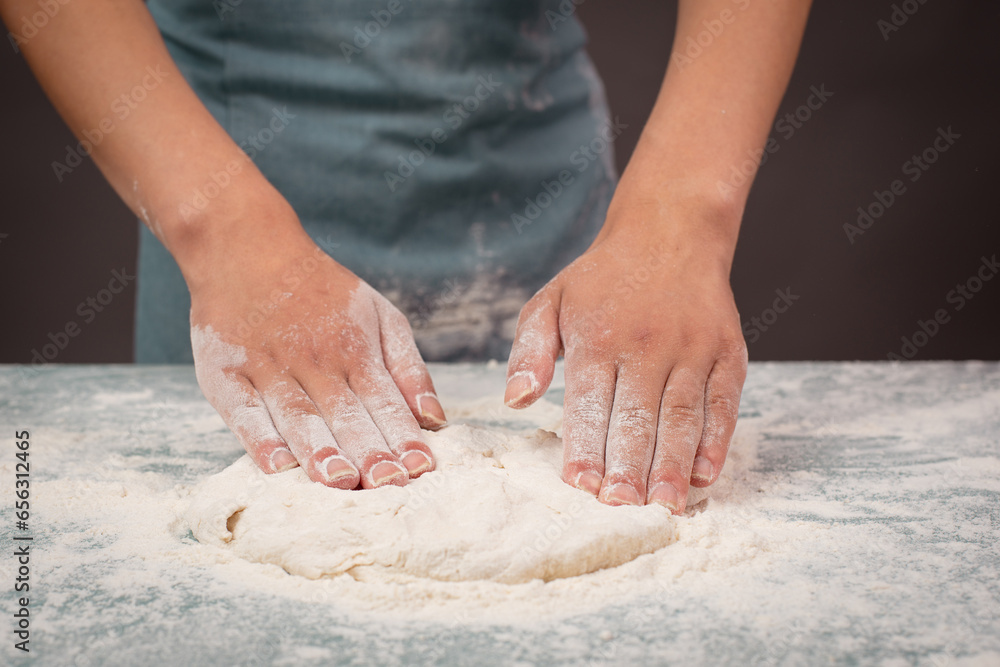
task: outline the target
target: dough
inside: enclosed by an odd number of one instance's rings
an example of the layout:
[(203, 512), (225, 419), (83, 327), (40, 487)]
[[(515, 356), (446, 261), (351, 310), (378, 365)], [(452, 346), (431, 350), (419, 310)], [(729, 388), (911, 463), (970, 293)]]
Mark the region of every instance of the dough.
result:
[(517, 436), (498, 428), (456, 425), (425, 436), (437, 459), (437, 469), (401, 487), (348, 491), (328, 488), (309, 480), (300, 468), (274, 475), (263, 475), (246, 455), (195, 489), (186, 516), (194, 535), (203, 543), (218, 545), (249, 561), (275, 564), (292, 574), (313, 579), (346, 575), (365, 582), (406, 575), (443, 581), (489, 580), (508, 584), (572, 577), (619, 565), (661, 548), (675, 540), (675, 523), (668, 511), (660, 506), (610, 507), (560, 481), (561, 439), (545, 430)]

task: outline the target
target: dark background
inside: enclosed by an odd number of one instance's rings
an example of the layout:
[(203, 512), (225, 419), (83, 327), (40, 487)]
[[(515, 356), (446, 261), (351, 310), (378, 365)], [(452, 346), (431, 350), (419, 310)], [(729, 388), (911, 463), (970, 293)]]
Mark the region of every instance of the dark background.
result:
[[(897, 0), (919, 9), (885, 40), (876, 22), (890, 19), (894, 3), (846, 0), (815, 4), (798, 64), (778, 117), (805, 104), (812, 86), (823, 86), (834, 95), (790, 137), (774, 132), (779, 148), (761, 168), (748, 203), (732, 276), (737, 303), (744, 322), (763, 315), (773, 322), (749, 341), (751, 359), (884, 359), (942, 308), (949, 318), (916, 352), (915, 358), (1000, 359), (1000, 278), (988, 282), (960, 309), (946, 299), (949, 291), (976, 275), (982, 258), (1000, 254), (1000, 229), (994, 201), (998, 190), (1000, 139), (997, 86), (1000, 82), (1000, 7), (994, 0)], [(0, 262), (4, 323), (0, 333), (0, 362), (25, 362), (70, 321), (80, 322), (77, 305), (107, 286), (115, 268), (134, 275), (137, 230), (135, 220), (88, 160), (58, 183), (50, 166), (77, 143), (44, 97), (21, 56), (0, 42), (0, 121), (4, 137), (0, 176)], [(619, 166), (624, 167), (652, 105), (668, 59), (677, 4), (630, 1), (586, 0), (578, 10), (591, 35), (591, 52), (607, 86), (613, 113), (630, 126), (615, 144)], [(94, 317), (57, 357), (58, 362), (131, 362), (134, 284)], [(868, 207), (896, 179), (903, 179), (907, 191), (852, 244), (842, 226), (856, 221), (858, 206)], [(950, 128), (961, 137), (914, 183), (902, 171), (902, 164), (932, 145), (939, 128)], [(779, 288), (799, 298), (775, 319), (767, 313)]]

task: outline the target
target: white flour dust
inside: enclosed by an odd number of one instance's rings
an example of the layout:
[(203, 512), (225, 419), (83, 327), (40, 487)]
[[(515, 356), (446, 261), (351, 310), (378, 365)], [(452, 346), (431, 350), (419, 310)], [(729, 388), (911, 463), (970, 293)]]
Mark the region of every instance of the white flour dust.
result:
[[(781, 543), (802, 529), (747, 512), (745, 501), (756, 489), (746, 478), (756, 456), (754, 436), (736, 443), (720, 480), (709, 489), (692, 489), (687, 516), (673, 517), (663, 507), (608, 507), (560, 480), (561, 442), (553, 433), (562, 427), (562, 408), (544, 400), (518, 412), (503, 407), (501, 397), (445, 404), (451, 427), (424, 436), (438, 459), (438, 470), (404, 486), (360, 492), (331, 489), (308, 482), (299, 469), (265, 477), (244, 457), (217, 475), (201, 482), (177, 503), (177, 510), (200, 542), (189, 555), (212, 559), (213, 575), (249, 588), (311, 602), (334, 602), (353, 611), (403, 618), (413, 614), (455, 622), (521, 622), (587, 612), (644, 595), (668, 595), (673, 581), (690, 571), (727, 570), (765, 555), (772, 547), (773, 534)], [(491, 426), (461, 425), (465, 420)]]
[[(755, 452), (754, 437), (737, 444), (719, 481), (709, 490), (692, 490), (687, 516), (673, 517), (662, 507), (607, 507), (558, 479), (562, 442), (552, 433), (561, 429), (562, 408), (544, 399), (519, 412), (503, 407), (500, 395), (473, 401), (443, 400), (451, 425), (441, 432), (424, 434), (439, 462), (439, 470), (407, 485), (366, 491), (340, 491), (306, 481), (300, 469), (264, 477), (245, 457), (215, 477), (180, 486), (163, 474), (132, 472), (135, 462), (110, 454), (97, 479), (55, 479), (38, 486), (38, 501), (47, 519), (62, 524), (82, 510), (93, 535), (115, 535), (113, 559), (126, 562), (141, 559), (142, 569), (107, 574), (124, 587), (176, 578), (178, 567), (205, 569), (204, 585), (232, 587), (391, 618), (407, 616), (418, 610), (422, 617), (457, 622), (519, 622), (577, 614), (639, 596), (665, 594), (674, 579), (691, 570), (704, 571), (748, 562), (767, 550), (768, 534), (781, 524), (758, 514), (748, 521), (743, 502), (751, 491), (744, 479)], [(169, 421), (189, 431), (226, 433), (218, 416), (176, 421), (176, 405)], [(146, 454), (143, 465), (174, 467), (183, 461)], [(55, 434), (69, 446), (76, 440)]]
[(247, 456), (205, 482), (195, 493), (187, 516), (195, 536), (204, 543), (224, 547), (247, 560), (277, 564), (290, 573), (313, 579), (346, 574), (360, 581), (434, 580), (443, 581), (488, 580), (512, 584), (577, 576), (619, 565), (668, 545), (674, 538), (674, 523), (667, 509), (657, 506), (613, 508), (560, 481), (562, 444), (554, 434), (541, 430), (527, 437), (506, 435), (496, 430), (459, 425), (425, 436), (437, 460), (437, 469), (401, 487), (387, 486), (362, 493), (326, 487), (310, 481), (303, 470), (295, 469), (276, 475), (264, 475)]
[[(39, 600), (38, 635), (61, 664), (191, 664), (190, 654), (209, 664), (327, 664), (336, 660), (393, 664), (483, 664), (485, 655), (513, 656), (524, 664), (644, 664), (652, 654), (695, 664), (912, 664), (913, 658), (942, 665), (997, 665), (1000, 599), (996, 542), (1000, 465), (995, 435), (1000, 424), (1000, 373), (993, 364), (758, 364), (752, 370), (733, 446), (717, 483), (694, 491), (682, 516), (666, 517), (659, 508), (612, 508), (628, 532), (646, 530), (632, 521), (666, 522), (666, 543), (601, 546), (615, 532), (573, 505), (582, 494), (567, 485), (549, 488), (558, 442), (543, 431), (562, 432), (562, 384), (558, 379), (546, 397), (523, 411), (502, 406), (503, 371), (494, 364), (432, 368), (451, 427), (426, 437), (444, 466), (411, 486), (395, 520), (400, 532), (386, 535), (399, 490), (334, 493), (349, 528), (364, 503), (387, 510), (318, 559), (301, 526), (322, 533), (335, 510), (313, 522), (264, 503), (266, 494), (296, 492), (295, 472), (284, 473), (206, 513), (206, 526), (190, 526), (209, 479), (244, 455), (237, 440), (201, 396), (189, 369), (68, 368), (36, 377), (48, 401), (6, 394), (31, 428), (32, 518), (35, 535), (31, 593)], [(254, 562), (241, 555), (250, 525), (275, 513), (301, 548)], [(491, 480), (470, 491), (457, 471)], [(438, 483), (457, 494), (450, 505), (435, 495)], [(13, 478), (14, 458), (0, 459), (0, 474)], [(0, 576), (13, 581), (14, 564), (0, 561)], [(5, 507), (13, 508), (13, 484), (0, 493)], [(484, 509), (468, 498), (495, 499), (503, 499)]]

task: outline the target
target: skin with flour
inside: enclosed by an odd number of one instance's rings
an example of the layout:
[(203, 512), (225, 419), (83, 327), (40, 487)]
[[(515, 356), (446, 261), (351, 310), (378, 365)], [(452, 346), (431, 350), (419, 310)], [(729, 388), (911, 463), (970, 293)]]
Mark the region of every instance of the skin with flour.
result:
[[(202, 388), (265, 473), (301, 464), (314, 481), (335, 486), (400, 484), (434, 465), (417, 427), (439, 427), (446, 419), (400, 314), (348, 271), (327, 257), (318, 272), (277, 301), (269, 299), (285, 273), (318, 251), (291, 208), (213, 118), (181, 76), (142, 1), (95, 0), (84, 5), (68, 2), (21, 50), (52, 101), (76, 135), (99, 126), (114, 100), (155, 68), (162, 80), (128, 118), (93, 149), (92, 158), (122, 199), (148, 224), (176, 259), (192, 294), (192, 334)], [(523, 309), (509, 366), (506, 402), (518, 408), (537, 400), (549, 384), (555, 357), (565, 352), (567, 384), (563, 479), (610, 504), (659, 503), (678, 513), (685, 509), (689, 487), (713, 484), (726, 460), (745, 373), (747, 355), (727, 278), (750, 181), (723, 189), (732, 168), (761, 150), (792, 69), (808, 13), (810, 0), (680, 0), (673, 54), (660, 95), (612, 201), (604, 228), (589, 250), (542, 289)], [(182, 215), (182, 204), (217, 172), (234, 163), (242, 166), (226, 188), (195, 215)], [(38, 10), (34, 0), (0, 0), (0, 13), (8, 26), (17, 26)], [(617, 293), (615, 283), (635, 275), (650, 247), (662, 249), (656, 270)], [(277, 304), (265, 323), (244, 336), (238, 326), (262, 300)], [(711, 38), (695, 57), (684, 52), (707, 31)]]
[[(311, 480), (342, 489), (372, 488), (386, 484), (405, 484), (406, 480), (433, 469), (435, 463), (419, 429), (439, 427), (444, 420), (423, 412), (429, 403), (441, 410), (405, 317), (384, 298), (324, 254), (305, 256), (300, 265), (310, 271), (311, 292), (275, 294), (270, 312), (255, 325), (218, 330), (210, 323), (233, 322), (232, 318), (197, 307), (192, 310), (192, 340), (197, 377), (202, 390), (263, 472), (273, 473), (301, 465)], [(238, 313), (262, 295), (244, 293), (244, 303), (225, 303)], [(340, 309), (328, 310), (330, 301), (342, 301)], [(220, 304), (214, 299), (199, 299), (198, 304)]]
[[(538, 400), (551, 381), (555, 358), (564, 353), (566, 378), (563, 479), (610, 504), (660, 503), (679, 513), (685, 509), (690, 486), (705, 487), (719, 479), (735, 426), (748, 355), (728, 278), (751, 178), (737, 188), (730, 183), (731, 169), (762, 149), (795, 60), (810, 5), (807, 0), (681, 0), (671, 60), (658, 99), (612, 201), (604, 227), (587, 252), (544, 287), (523, 309), (508, 367), (507, 404), (518, 409)], [(691, 43), (702, 44), (711, 42), (697, 51), (685, 51)]]

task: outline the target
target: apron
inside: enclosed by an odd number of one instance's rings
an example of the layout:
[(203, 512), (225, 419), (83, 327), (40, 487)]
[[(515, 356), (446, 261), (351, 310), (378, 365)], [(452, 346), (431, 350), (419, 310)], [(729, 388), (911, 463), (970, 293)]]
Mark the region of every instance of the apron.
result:
[[(291, 204), (311, 237), (329, 254), (383, 294), (408, 316), (426, 361), (506, 359), (520, 308), (540, 287), (587, 248), (603, 222), (616, 181), (611, 144), (618, 131), (610, 121), (603, 87), (585, 50), (586, 36), (570, 1), (394, 0), (152, 0), (147, 3), (179, 68), (212, 114)], [(140, 232), (135, 358), (141, 363), (191, 363), (188, 292), (174, 259), (144, 226)]]

